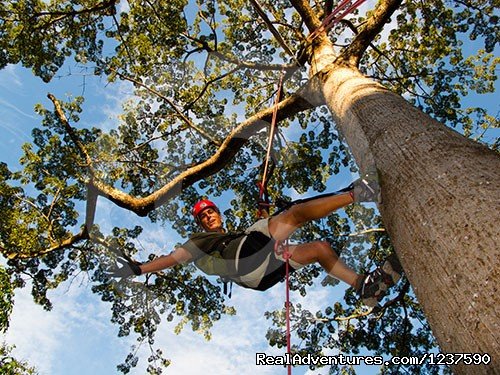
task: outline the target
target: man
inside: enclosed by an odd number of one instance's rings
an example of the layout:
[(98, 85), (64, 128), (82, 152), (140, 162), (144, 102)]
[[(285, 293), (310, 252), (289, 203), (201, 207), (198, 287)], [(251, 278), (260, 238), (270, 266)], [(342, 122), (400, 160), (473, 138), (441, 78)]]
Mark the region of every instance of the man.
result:
[[(293, 232), (307, 222), (325, 217), (334, 211), (355, 202), (364, 202), (381, 200), (377, 180), (359, 179), (338, 194), (322, 196), (293, 205), (283, 212), (265, 219), (261, 219), (243, 232), (233, 233), (225, 232), (220, 211), (214, 203), (205, 199), (198, 202), (192, 209), (193, 216), (204, 232), (193, 234), (188, 241), (169, 254), (143, 264), (134, 263), (119, 259), (123, 267), (114, 269), (111, 273), (113, 277), (125, 277), (159, 271), (183, 263), (194, 261), (195, 265), (207, 274), (217, 274), (244, 287), (264, 291), (284, 279), (286, 266), (283, 252), (275, 250), (276, 244), (286, 240)], [(387, 289), (399, 280), (402, 271), (396, 256), (390, 256), (382, 266), (365, 275), (358, 274), (344, 263), (327, 242), (321, 240), (308, 243), (290, 245), (285, 256), (289, 257), (290, 272), (309, 264), (319, 263), (328, 274), (346, 283), (355, 289), (365, 305), (374, 307), (382, 299)]]

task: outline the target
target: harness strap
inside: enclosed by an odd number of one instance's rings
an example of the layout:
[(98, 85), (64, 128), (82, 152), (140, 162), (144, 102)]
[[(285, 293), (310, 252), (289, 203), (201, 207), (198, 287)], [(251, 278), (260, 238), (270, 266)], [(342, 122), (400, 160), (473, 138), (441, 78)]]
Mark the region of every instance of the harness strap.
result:
[[(233, 281), (229, 279), (226, 279), (222, 278), (223, 286), (223, 291), (224, 295), (228, 296), (228, 298), (231, 298), (232, 294)], [(229, 285), (229, 291), (228, 288), (228, 283)]]

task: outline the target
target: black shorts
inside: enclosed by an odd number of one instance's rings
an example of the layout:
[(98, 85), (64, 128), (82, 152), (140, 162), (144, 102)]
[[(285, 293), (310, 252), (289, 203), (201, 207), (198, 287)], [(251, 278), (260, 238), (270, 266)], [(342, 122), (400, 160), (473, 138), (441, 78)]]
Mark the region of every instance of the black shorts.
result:
[[(243, 280), (234, 280), (241, 286), (252, 289), (261, 291), (265, 291), (284, 279), (286, 275), (286, 262), (276, 257), (274, 248), (276, 242), (261, 232), (250, 232), (247, 236), (241, 248), (238, 259), (238, 275), (247, 275), (256, 271), (257, 269), (262, 268), (263, 273), (257, 285), (249, 285)], [(289, 273), (295, 272), (295, 267), (289, 266)]]

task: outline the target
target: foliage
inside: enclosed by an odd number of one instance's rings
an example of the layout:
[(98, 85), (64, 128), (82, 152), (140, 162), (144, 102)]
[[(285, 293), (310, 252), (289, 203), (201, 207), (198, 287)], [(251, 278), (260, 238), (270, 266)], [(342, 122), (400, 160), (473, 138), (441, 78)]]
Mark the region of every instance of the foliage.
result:
[(9, 325), (9, 318), (13, 308), (13, 304), (14, 292), (12, 287), (9, 282), (9, 277), (4, 267), (0, 267), (0, 288), (1, 292), (0, 297), (0, 330), (4, 332), (8, 329)]
[(20, 361), (10, 356), (13, 347), (6, 345), (4, 342), (0, 347), (0, 373), (7, 375), (34, 375), (38, 373), (34, 367), (29, 367), (28, 363), (24, 361)]
[[(51, 1), (23, 0), (0, 3), (0, 67), (20, 63), (46, 82), (54, 78), (65, 62), (76, 63), (115, 84), (126, 80), (134, 85), (134, 97), (126, 102), (117, 128), (85, 127), (78, 122), (85, 115), (83, 97), (60, 102), (71, 131), (58, 113), (38, 105), (37, 110), (43, 119), (40, 127), (33, 130), (33, 141), (23, 146), (22, 171), (13, 174), (4, 163), (0, 164), (0, 243), (3, 255), (9, 259), (7, 271), (13, 288), (23, 287), (31, 279), (33, 300), (50, 310), (51, 303), (46, 293), (80, 272), (88, 273), (93, 291), (110, 304), (121, 337), (134, 334), (151, 349), (149, 373), (158, 373), (170, 362), (154, 346), (155, 333), (161, 319), (179, 319), (178, 330), (187, 324), (210, 339), (210, 328), (224, 314), (233, 314), (235, 310), (227, 306), (219, 286), (210, 282), (190, 267), (176, 268), (142, 281), (111, 282), (103, 272), (121, 248), (130, 256), (139, 255), (135, 243), (142, 229), (115, 228), (112, 233), (103, 234), (95, 227), (90, 235), (84, 229), (77, 238), (72, 234), (84, 225), (88, 181), (94, 179), (136, 197), (146, 197), (211, 157), (240, 123), (270, 106), (282, 69), (288, 72), (284, 86), (285, 96), (292, 96), (307, 80), (307, 69), (294, 67), (296, 56), (288, 56), (247, 1), (131, 0), (127, 2), (108, 0)], [(472, 92), (479, 94), (493, 92), (498, 58), (493, 57), (499, 35), (493, 0), (457, 1), (436, 0), (432, 2), (405, 2), (392, 17), (394, 25), (386, 37), (377, 36), (361, 60), (360, 69), (441, 121), (496, 149), (499, 141), (487, 137), (487, 130), (498, 126), (498, 118), (477, 106), (465, 107), (464, 98)], [(337, 349), (349, 354), (365, 349), (373, 353), (387, 355), (425, 352), (436, 346), (412, 292), (405, 282), (392, 296), (394, 302), (375, 314), (366, 315), (350, 290), (334, 307), (313, 313), (295, 305), (294, 324), (303, 343), (294, 349), (303, 353), (319, 353), (327, 349)], [(274, 152), (276, 168), (269, 185), (270, 197), (287, 199), (286, 192), (323, 192), (331, 176), (357, 171), (348, 149), (324, 106), (293, 114), (279, 123), (278, 146)], [(252, 221), (266, 141), (264, 132), (255, 132), (244, 138), (245, 143), (223, 169), (191, 185), (179, 188), (171, 199), (147, 214), (150, 219), (173, 227), (182, 237), (195, 229), (187, 211), (199, 195), (221, 196), (228, 191), (234, 197), (224, 212), (229, 230), (243, 228)], [(365, 270), (393, 251), (388, 237), (382, 232), (350, 236), (382, 225), (374, 209), (354, 205), (343, 215), (336, 214), (303, 228), (297, 235), (302, 241), (329, 237), (334, 247), (356, 270)], [(288, 1), (261, 1), (289, 47), (297, 54), (307, 34), (303, 20)], [(339, 50), (353, 39), (354, 33), (348, 26), (361, 31), (369, 14), (351, 17), (351, 25), (342, 22), (328, 34)], [(266, 313), (273, 325), (267, 336), (271, 345), (283, 346), (283, 314), (279, 311)], [(322, 273), (313, 267), (296, 274), (291, 287), (306, 295), (308, 286)], [(126, 373), (138, 363), (134, 348), (118, 370)], [(331, 373), (341, 373), (346, 369), (332, 368)], [(143, 259), (155, 254), (140, 254)], [(397, 374), (398, 369), (383, 370)], [(334, 283), (327, 277), (325, 285)]]
[[(0, 331), (5, 332), (8, 328), (10, 315), (13, 309), (14, 301), (14, 288), (10, 281), (9, 275), (4, 267), (0, 266)], [(10, 346), (5, 343), (0, 343), (0, 373), (8, 375), (28, 375), (37, 373), (35, 368), (30, 366), (26, 361), (16, 359), (10, 355), (14, 347)]]
[[(402, 7), (396, 16), (397, 27), (391, 30), (388, 40), (381, 43), (366, 55), (366, 72), (374, 76), (393, 90), (403, 95), (408, 95), (416, 106), (431, 114), (437, 119), (454, 127), (463, 127), (462, 132), (479, 140), (484, 129), (498, 127), (498, 118), (487, 114), (483, 107), (463, 107), (463, 98), (473, 92), (482, 93), (493, 92), (497, 66), (500, 61), (493, 52), (498, 42), (498, 17), (494, 15), (495, 4), (491, 1), (467, 2), (449, 2), (434, 1), (432, 7), (423, 6), (415, 3), (409, 3)], [(475, 55), (471, 51), (467, 39), (474, 41)]]

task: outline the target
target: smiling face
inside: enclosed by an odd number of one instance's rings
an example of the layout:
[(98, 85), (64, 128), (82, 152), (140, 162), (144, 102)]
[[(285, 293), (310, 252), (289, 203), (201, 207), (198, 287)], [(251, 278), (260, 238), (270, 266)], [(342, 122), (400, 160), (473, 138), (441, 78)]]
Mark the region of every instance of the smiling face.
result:
[(211, 207), (209, 207), (201, 212), (198, 216), (200, 222), (205, 231), (210, 232), (223, 232), (222, 221), (221, 216), (217, 210)]

